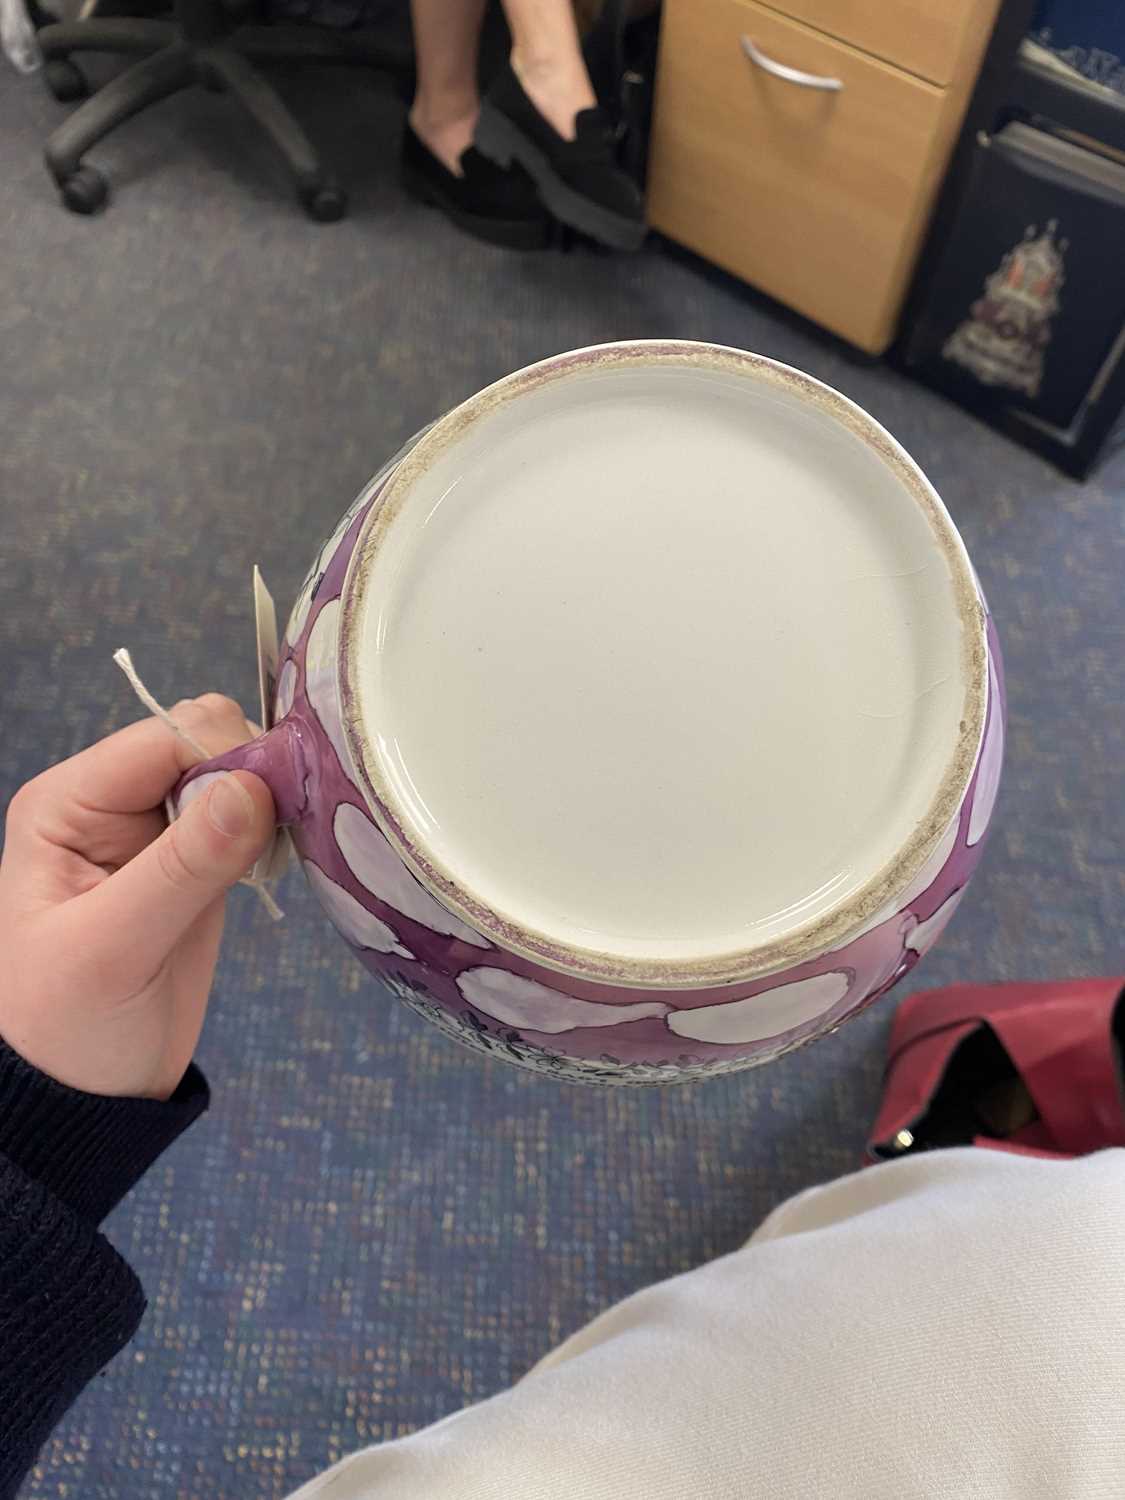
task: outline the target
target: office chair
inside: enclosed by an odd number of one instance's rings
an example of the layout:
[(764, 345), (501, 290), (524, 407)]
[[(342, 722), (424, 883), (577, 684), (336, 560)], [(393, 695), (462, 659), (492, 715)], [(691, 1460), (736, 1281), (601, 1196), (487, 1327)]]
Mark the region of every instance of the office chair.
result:
[(88, 91), (85, 78), (70, 56), (79, 52), (102, 52), (139, 58), (85, 101), (51, 136), (45, 148), (45, 159), (67, 209), (92, 215), (106, 204), (109, 184), (98, 170), (82, 161), (86, 152), (118, 125), (156, 102), (192, 85), (230, 94), (276, 146), (293, 181), (297, 197), (314, 221), (337, 221), (346, 211), (346, 195), (325, 167), (301, 126), (254, 64), (259, 61), (344, 62), (382, 69), (409, 79), (414, 63), (408, 47), (368, 31), (336, 31), (309, 26), (249, 24), (219, 0), (173, 0), (171, 19), (124, 16), (102, 17), (46, 24), (38, 32), (47, 86), (56, 98), (64, 101), (83, 98)]

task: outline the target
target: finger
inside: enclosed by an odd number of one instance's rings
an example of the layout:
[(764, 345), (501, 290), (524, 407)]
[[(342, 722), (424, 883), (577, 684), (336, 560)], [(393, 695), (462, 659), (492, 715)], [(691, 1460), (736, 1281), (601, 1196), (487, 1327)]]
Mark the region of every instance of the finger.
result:
[(112, 972), (115, 984), (128, 994), (149, 980), (197, 918), (249, 869), (268, 844), (275, 824), (274, 802), (264, 781), (248, 772), (237, 771), (221, 777), (155, 841), (99, 885), (76, 899), (74, 919), (79, 922), (102, 972)]
[(84, 856), (92, 862), (112, 872), (129, 862), (163, 833), (167, 826), (167, 819), (163, 808), (128, 814), (101, 814), (96, 821), (100, 826), (91, 826), (84, 843)]
[(153, 718), (136, 723), (40, 774), (19, 789), (9, 805), (6, 823), (6, 852), (40, 850), (45, 843), (80, 850), (84, 828), (104, 812), (112, 815), (148, 812), (160, 805), (165, 793), (194, 762), (191, 754), (163, 724)]
[(140, 813), (92, 815), (86, 822), (80, 839), (72, 847), (81, 851), (81, 858), (89, 864), (111, 874), (138, 855), (165, 832), (169, 822), (163, 809), (151, 809)]
[[(116, 813), (142, 811), (159, 805), (178, 780), (200, 757), (158, 720), (151, 718), (138, 722), (102, 740), (46, 772), (41, 779), (54, 795), (64, 797), (87, 810)], [(237, 702), (217, 694), (208, 694), (196, 700), (184, 700), (171, 710), (172, 716), (212, 755), (220, 754), (252, 738), (249, 726)]]
[(196, 1051), (205, 1016), (224, 925), (224, 899), (220, 897), (207, 908), (186, 931), (176, 947), (176, 975), (173, 991), (173, 1006), (167, 1021), (168, 1027), (165, 1049), (167, 1071), (162, 1081), (165, 1094), (172, 1092)]
[[(61, 850), (69, 863), (75, 855), (101, 867), (123, 865), (158, 835), (165, 823), (159, 810), (166, 795), (199, 757), (155, 717), (134, 723), (36, 777), (17, 792), (7, 812), (5, 855), (41, 861), (55, 850)], [(251, 732), (239, 706), (229, 699), (214, 694), (176, 704), (173, 714), (206, 749), (217, 755), (247, 740)]]

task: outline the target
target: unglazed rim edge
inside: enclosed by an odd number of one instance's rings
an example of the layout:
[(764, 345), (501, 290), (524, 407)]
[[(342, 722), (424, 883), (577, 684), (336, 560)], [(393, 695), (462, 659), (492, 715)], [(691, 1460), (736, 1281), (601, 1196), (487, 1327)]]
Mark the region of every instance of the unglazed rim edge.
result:
[[(499, 946), (565, 975), (628, 988), (709, 989), (758, 978), (811, 960), (840, 947), (906, 890), (929, 858), (962, 803), (971, 778), (984, 729), (988, 689), (987, 618), (964, 544), (935, 489), (903, 448), (872, 416), (833, 388), (800, 371), (763, 356), (720, 345), (680, 340), (641, 340), (593, 346), (554, 356), (508, 375), (473, 396), (438, 420), (404, 457), (364, 521), (348, 564), (341, 597), (341, 633), (337, 664), (339, 698), (346, 742), (361, 788), (375, 821), (408, 867), (442, 904)], [(688, 960), (650, 960), (578, 947), (542, 933), (477, 900), (411, 831), (361, 721), (358, 685), (354, 680), (359, 631), (372, 570), (367, 567), (420, 475), (473, 424), (519, 395), (557, 379), (598, 368), (656, 362), (754, 377), (815, 407), (859, 438), (895, 475), (924, 514), (949, 565), (957, 612), (961, 620), (961, 669), (965, 690), (958, 736), (928, 810), (893, 858), (854, 894), (812, 921), (765, 942), (723, 954)]]

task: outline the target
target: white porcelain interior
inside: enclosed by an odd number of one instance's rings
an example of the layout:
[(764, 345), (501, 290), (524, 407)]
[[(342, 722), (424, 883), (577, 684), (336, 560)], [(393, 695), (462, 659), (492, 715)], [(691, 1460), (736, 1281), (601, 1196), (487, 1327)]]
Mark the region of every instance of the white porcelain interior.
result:
[(914, 839), (946, 791), (970, 696), (963, 631), (966, 561), (944, 513), (919, 503), (894, 462), (838, 415), (844, 400), (810, 401), (807, 378), (779, 379), (769, 362), (575, 359), (565, 372), (476, 403), (470, 420), (444, 422), (422, 443), (365, 559), (350, 675), (377, 782), (408, 840), (450, 882), (516, 928), (624, 966), (639, 960), (679, 970), (767, 947), (870, 893)]

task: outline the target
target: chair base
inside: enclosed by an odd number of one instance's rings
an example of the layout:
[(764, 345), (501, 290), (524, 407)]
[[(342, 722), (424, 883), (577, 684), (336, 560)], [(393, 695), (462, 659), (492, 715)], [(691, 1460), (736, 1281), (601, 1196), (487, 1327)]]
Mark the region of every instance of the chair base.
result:
[(83, 161), (86, 152), (121, 123), (164, 98), (194, 85), (229, 94), (273, 143), (291, 179), (298, 199), (311, 218), (323, 223), (340, 219), (346, 211), (346, 197), (325, 167), (299, 123), (255, 66), (255, 61), (345, 62), (399, 72), (410, 69), (411, 60), (364, 33), (320, 32), (310, 27), (230, 26), (216, 0), (177, 0), (173, 20), (115, 17), (49, 24), (38, 31), (48, 87), (58, 99), (77, 99), (86, 93), (85, 78), (72, 60), (73, 53), (102, 52), (139, 59), (86, 100), (48, 139), (44, 157), (67, 208), (88, 215), (104, 206), (109, 192), (103, 176)]

